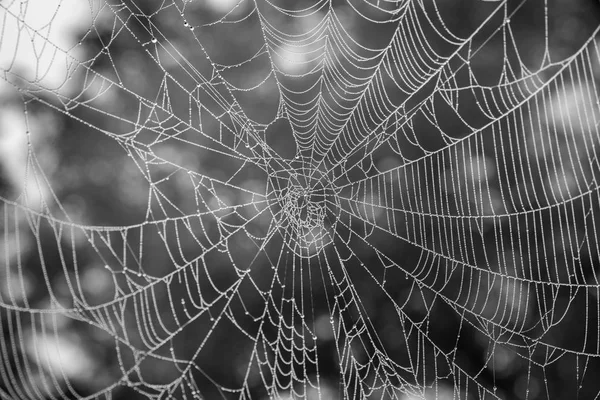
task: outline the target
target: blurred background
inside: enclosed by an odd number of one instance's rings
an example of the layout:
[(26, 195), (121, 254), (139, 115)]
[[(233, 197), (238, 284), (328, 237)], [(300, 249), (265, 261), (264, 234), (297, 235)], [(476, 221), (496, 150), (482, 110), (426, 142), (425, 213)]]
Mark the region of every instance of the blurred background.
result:
[[(1, 0), (0, 9), (0, 257), (0, 397), (8, 399), (101, 397), (120, 399), (167, 398), (415, 398), (595, 399), (600, 392), (600, 304), (598, 232), (598, 143), (600, 56), (595, 38), (600, 21), (600, 5), (595, 0), (513, 1), (329, 1), (143, 0), (105, 1), (61, 0)], [(315, 198), (301, 200), (286, 186), (310, 176), (325, 182)], [(301, 220), (327, 239), (321, 244), (299, 236)], [(376, 49), (388, 49), (382, 73), (373, 79)], [(384, 143), (368, 139), (371, 131), (390, 138)], [(344, 140), (327, 145), (339, 127)], [(315, 215), (303, 208), (303, 202), (314, 205)], [(398, 35), (400, 47), (387, 46)]]

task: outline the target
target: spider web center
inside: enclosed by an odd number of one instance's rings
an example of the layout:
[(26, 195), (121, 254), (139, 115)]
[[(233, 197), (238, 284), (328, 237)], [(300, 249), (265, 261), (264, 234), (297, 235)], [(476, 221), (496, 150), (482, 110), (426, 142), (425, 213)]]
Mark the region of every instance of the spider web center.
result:
[(283, 169), (273, 172), (270, 176), (269, 183), (271, 195), (269, 199), (271, 209), (276, 222), (275, 226), (279, 229), (287, 247), (300, 257), (312, 257), (319, 254), (334, 241), (339, 209), (339, 200), (334, 187), (328, 176), (317, 170), (298, 165), (298, 169), (293, 165), (288, 169)]

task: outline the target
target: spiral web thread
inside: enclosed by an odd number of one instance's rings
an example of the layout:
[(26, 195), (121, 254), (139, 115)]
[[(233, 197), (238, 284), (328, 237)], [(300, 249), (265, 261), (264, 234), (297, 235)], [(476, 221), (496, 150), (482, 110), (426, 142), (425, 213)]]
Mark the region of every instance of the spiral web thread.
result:
[[(477, 13), (476, 23), (449, 24), (455, 5), (440, 1), (296, 2), (243, 1), (211, 14), (197, 1), (88, 1), (89, 28), (79, 44), (64, 50), (49, 39), (59, 8), (37, 27), (28, 22), (29, 1), (2, 1), (2, 27), (15, 26), (16, 32), (1, 34), (2, 74), (10, 93), (4, 100), (23, 129), (17, 134), (27, 142), (20, 178), (1, 199), (0, 397), (14, 399), (61, 398), (111, 398), (129, 388), (149, 398), (512, 398), (496, 381), (502, 359), (525, 364), (521, 398), (555, 397), (546, 372), (558, 364), (567, 364), (575, 394), (593, 379), (587, 372), (600, 356), (600, 285), (598, 281), (598, 146), (600, 50), (596, 28), (568, 54), (551, 46), (552, 1), (464, 2)], [(127, 154), (121, 165), (146, 196), (137, 200), (138, 223), (97, 225), (73, 213), (64, 196), (68, 184), (64, 174), (48, 170), (42, 140), (51, 128), (48, 118), (68, 120), (76, 134), (102, 138), (114, 147), (93, 149), (101, 155)], [(221, 57), (215, 49), (233, 34), (248, 36), (245, 52)], [(81, 390), (82, 372), (73, 370), (67, 341), (80, 345), (89, 387)], [(44, 85), (48, 57), (69, 71), (59, 85)], [(477, 366), (460, 355), (464, 341), (478, 340), (485, 357)], [(23, 43), (32, 43), (38, 62), (25, 71), (14, 61)], [(459, 323), (445, 332), (452, 344), (440, 339), (438, 318), (449, 311)], [(112, 370), (94, 370), (93, 347), (106, 349)], [(251, 102), (271, 98), (268, 120), (261, 122)], [(520, 28), (527, 12), (536, 15), (536, 35)], [(229, 375), (212, 367), (219, 357), (231, 357)], [(561, 341), (560, 331), (576, 329), (575, 345)], [(91, 55), (79, 49), (91, 40), (101, 44)], [(116, 46), (127, 47), (129, 60), (114, 52)], [(369, 41), (359, 33), (379, 29)], [(336, 368), (324, 367), (325, 356), (334, 360)], [(524, 51), (535, 40), (538, 53)], [(375, 315), (384, 309), (393, 320)]]

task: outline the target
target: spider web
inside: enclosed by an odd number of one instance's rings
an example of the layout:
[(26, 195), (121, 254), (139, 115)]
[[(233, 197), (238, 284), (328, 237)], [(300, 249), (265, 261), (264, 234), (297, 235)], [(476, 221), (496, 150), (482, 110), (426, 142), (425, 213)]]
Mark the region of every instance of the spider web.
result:
[[(2, 137), (0, 188), (0, 277), (0, 397), (10, 399), (67, 398), (337, 398), (355, 399), (478, 398), (596, 398), (600, 329), (598, 150), (600, 52), (597, 21), (572, 23), (557, 33), (568, 3), (539, 1), (270, 1), (88, 1), (79, 17), (85, 26), (80, 42), (62, 47), (54, 38), (60, 16), (74, 13), (73, 2), (61, 1), (40, 19), (32, 19), (34, 1), (2, 1), (0, 45), (3, 85)], [(21, 50), (30, 47), (34, 64), (19, 64)], [(65, 75), (50, 76), (57, 63)], [(13, 155), (10, 139), (22, 144)]]

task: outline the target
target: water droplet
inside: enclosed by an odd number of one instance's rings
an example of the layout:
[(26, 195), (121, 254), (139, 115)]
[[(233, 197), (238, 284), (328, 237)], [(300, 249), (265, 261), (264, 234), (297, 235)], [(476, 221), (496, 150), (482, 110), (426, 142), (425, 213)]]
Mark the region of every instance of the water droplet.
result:
[(155, 38), (152, 38), (151, 41), (151, 42), (155, 44), (159, 41)]

